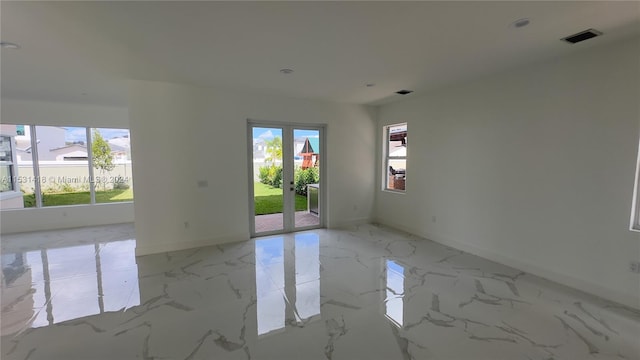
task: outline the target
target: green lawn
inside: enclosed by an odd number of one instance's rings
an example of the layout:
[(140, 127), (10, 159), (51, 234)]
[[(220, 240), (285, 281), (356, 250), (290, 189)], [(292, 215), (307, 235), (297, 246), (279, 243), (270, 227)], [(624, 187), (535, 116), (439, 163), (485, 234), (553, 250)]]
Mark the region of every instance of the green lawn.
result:
[[(90, 192), (85, 192), (55, 193), (50, 194), (46, 192), (43, 197), (43, 206), (58, 206), (69, 205), (90, 204)], [(118, 190), (96, 191), (96, 203), (105, 203), (129, 201), (133, 201), (133, 192), (132, 188), (124, 190)], [(35, 207), (35, 194), (29, 194), (23, 196), (25, 207)]]
[[(272, 187), (268, 185), (257, 182), (254, 183), (255, 215), (260, 215), (278, 213), (283, 213), (283, 208), (282, 189)], [(306, 197), (295, 194), (295, 207), (296, 211), (306, 210), (307, 206), (307, 201)]]

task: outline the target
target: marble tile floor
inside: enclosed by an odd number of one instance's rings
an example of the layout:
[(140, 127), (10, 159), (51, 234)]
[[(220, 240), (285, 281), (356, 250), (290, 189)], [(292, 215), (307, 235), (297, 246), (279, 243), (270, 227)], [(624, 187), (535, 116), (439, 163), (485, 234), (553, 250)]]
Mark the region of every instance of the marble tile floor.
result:
[(317, 230), (254, 239), (244, 242), (134, 258), (133, 225), (123, 225), (4, 236), (2, 240), (2, 333), (0, 353), (1, 359), (304, 359), (640, 359), (640, 312), (457, 250), (379, 226), (365, 225), (345, 230)]

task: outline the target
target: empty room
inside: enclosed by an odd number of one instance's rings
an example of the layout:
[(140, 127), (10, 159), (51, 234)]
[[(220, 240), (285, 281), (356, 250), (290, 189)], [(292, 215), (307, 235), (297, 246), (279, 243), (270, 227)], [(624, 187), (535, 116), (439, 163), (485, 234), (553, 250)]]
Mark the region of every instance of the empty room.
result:
[(0, 358), (10, 360), (178, 359), (413, 360), (529, 360), (640, 359), (640, 2), (634, 1), (328, 1), (4, 1), (0, 1), (0, 234), (1, 266)]

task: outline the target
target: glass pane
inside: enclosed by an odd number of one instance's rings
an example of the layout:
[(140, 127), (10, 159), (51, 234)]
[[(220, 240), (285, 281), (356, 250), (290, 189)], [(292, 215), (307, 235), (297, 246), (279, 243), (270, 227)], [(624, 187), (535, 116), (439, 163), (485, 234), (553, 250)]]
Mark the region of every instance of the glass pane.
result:
[(405, 190), (406, 168), (406, 159), (389, 159), (389, 168), (387, 180), (388, 180), (387, 187), (388, 189), (401, 190)]
[[(13, 191), (13, 162), (11, 146), (12, 137), (6, 136), (0, 136), (0, 192)], [(4, 200), (2, 203), (4, 209)]]
[[(35, 206), (35, 195), (32, 194), (35, 187), (35, 179), (33, 176), (33, 164), (31, 160), (31, 139), (28, 131), (25, 136), (25, 125), (20, 125), (0, 124), (0, 131), (4, 136), (0, 137), (0, 189), (2, 192), (11, 191), (17, 192), (9, 196), (5, 196), (0, 202), (0, 208), (5, 209), (20, 209), (24, 207)], [(22, 190), (22, 194), (18, 192)]]
[(9, 165), (0, 165), (0, 192), (11, 191), (13, 187), (12, 178), (11, 167), (13, 166)]
[[(16, 166), (14, 168), (16, 180), (16, 186), (23, 194), (22, 205), (19, 201), (9, 208), (35, 207), (36, 203), (35, 196), (35, 180), (33, 168), (33, 164), (30, 126), (26, 125), (15, 125), (16, 129), (16, 135), (14, 138)], [(4, 201), (2, 208), (8, 208)]]
[(36, 126), (37, 147), (43, 206), (56, 206), (86, 204), (90, 204), (90, 182), (87, 156), (86, 137), (86, 129), (79, 127)]
[(130, 138), (130, 133), (128, 129), (99, 128), (91, 128), (92, 144), (92, 156), (93, 160), (92, 165), (94, 169), (94, 176), (96, 180), (95, 190), (97, 203), (103, 203), (129, 201), (133, 201), (133, 191), (132, 168)]
[(282, 177), (283, 173), (282, 162), (282, 129), (278, 128), (273, 128), (253, 127), (253, 168), (254, 190), (255, 218), (255, 229), (256, 233), (274, 231), (283, 229), (283, 200)]
[(389, 156), (406, 156), (407, 134), (407, 127), (406, 123), (401, 125), (393, 126), (388, 127), (388, 132), (389, 140), (388, 142)]
[(320, 158), (321, 154), (320, 141), (320, 130), (310, 130), (294, 129), (293, 135), (294, 139), (293, 149), (294, 161), (295, 207), (295, 227), (319, 226), (320, 222), (320, 178)]
[(11, 137), (7, 136), (0, 136), (0, 161), (5, 162), (12, 162), (11, 143)]

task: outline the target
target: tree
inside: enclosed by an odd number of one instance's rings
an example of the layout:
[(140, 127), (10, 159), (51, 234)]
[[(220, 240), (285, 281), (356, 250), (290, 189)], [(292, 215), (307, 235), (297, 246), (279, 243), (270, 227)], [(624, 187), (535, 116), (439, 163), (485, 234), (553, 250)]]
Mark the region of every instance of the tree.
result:
[(282, 139), (279, 137), (275, 137), (271, 140), (265, 140), (266, 146), (266, 152), (268, 156), (265, 160), (268, 162), (274, 162), (282, 159)]
[[(93, 129), (92, 156), (92, 166), (96, 169), (100, 170), (101, 174), (102, 175), (113, 170), (115, 166), (111, 152), (111, 149), (108, 143), (104, 139), (97, 129)], [(103, 181), (103, 190), (106, 190), (106, 181)]]

